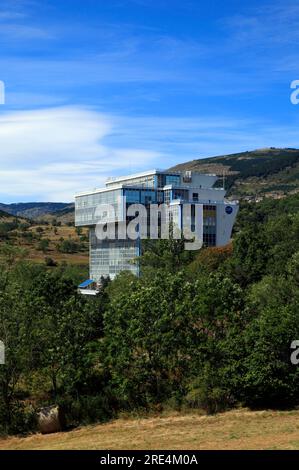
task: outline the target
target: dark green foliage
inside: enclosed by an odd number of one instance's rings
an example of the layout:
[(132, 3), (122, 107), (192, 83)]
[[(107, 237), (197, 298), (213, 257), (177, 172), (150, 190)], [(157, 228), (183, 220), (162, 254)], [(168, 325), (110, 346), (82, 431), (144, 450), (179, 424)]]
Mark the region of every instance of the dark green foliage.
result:
[(66, 239), (68, 240), (62, 240), (60, 244), (57, 247), (60, 252), (65, 253), (75, 253), (83, 249), (82, 245), (71, 239)]
[(199, 407), (211, 414), (240, 404), (253, 407), (291, 407), (299, 405), (299, 368), (290, 361), (292, 341), (299, 339), (299, 195), (279, 201), (265, 201), (259, 204), (243, 204), (238, 218), (232, 247), (204, 249), (199, 252), (185, 252), (183, 240), (167, 240), (147, 243), (141, 260), (142, 275), (140, 279), (125, 271), (113, 281), (106, 280), (99, 295), (92, 298), (77, 295), (77, 285), (88, 274), (79, 267), (60, 265), (54, 270), (22, 261), (22, 252), (9, 244), (1, 244), (0, 289), (0, 339), (6, 343), (6, 365), (0, 367), (0, 433), (15, 433), (34, 428), (32, 403), (39, 406), (57, 402), (64, 407), (69, 425), (107, 420), (121, 410), (156, 409), (166, 406), (178, 409), (182, 407)]
[[(97, 299), (90, 300), (78, 295), (75, 284), (69, 279), (67, 270), (47, 271), (45, 267), (32, 265), (25, 263), (18, 263), (13, 270), (2, 269), (0, 283), (0, 338), (5, 344), (6, 365), (0, 365), (0, 411), (1, 423), (0, 432), (24, 432), (33, 426), (33, 408), (29, 406), (28, 398), (33, 399), (36, 405), (47, 404), (65, 397), (80, 406), (81, 414), (84, 414), (84, 407), (88, 407), (89, 421), (93, 416), (98, 420), (101, 413), (106, 417), (109, 413), (108, 408), (104, 411), (105, 397), (102, 393), (103, 408), (92, 411), (91, 401), (96, 402), (98, 390), (95, 389), (95, 384), (101, 385), (102, 372), (95, 373), (99, 363), (98, 342), (102, 336), (102, 309), (105, 304), (105, 292)], [(36, 385), (31, 385), (34, 379)]]
[(122, 405), (131, 408), (138, 406), (147, 407), (156, 402), (163, 402), (173, 395), (182, 398), (187, 390), (189, 378), (195, 376), (203, 361), (217, 363), (218, 357), (222, 353), (218, 349), (230, 323), (237, 325), (240, 320), (242, 305), (242, 293), (240, 288), (227, 278), (220, 275), (212, 275), (198, 279), (193, 284), (186, 280), (183, 271), (182, 273), (157, 275), (149, 286), (146, 280), (132, 281), (125, 293), (114, 294), (110, 307), (104, 317), (105, 333), (105, 349), (106, 365), (110, 370), (113, 385)]
[(47, 239), (44, 239), (40, 240), (40, 241), (38, 245), (38, 250), (43, 251), (41, 252), (46, 253), (49, 247), (49, 240)]
[(186, 266), (194, 259), (194, 252), (192, 251), (185, 250), (185, 239), (173, 239), (171, 236), (170, 239), (154, 240), (143, 240), (143, 253), (140, 262), (142, 271), (145, 275), (149, 271), (151, 276), (159, 270), (165, 270), (163, 271), (174, 273)]
[(4, 240), (9, 238), (9, 234), (18, 227), (18, 223), (15, 221), (11, 222), (1, 222), (0, 225), (0, 239)]
[(36, 415), (32, 406), (27, 406), (18, 400), (11, 402), (8, 407), (3, 401), (0, 401), (0, 435), (15, 434), (24, 434), (24, 435), (37, 429)]

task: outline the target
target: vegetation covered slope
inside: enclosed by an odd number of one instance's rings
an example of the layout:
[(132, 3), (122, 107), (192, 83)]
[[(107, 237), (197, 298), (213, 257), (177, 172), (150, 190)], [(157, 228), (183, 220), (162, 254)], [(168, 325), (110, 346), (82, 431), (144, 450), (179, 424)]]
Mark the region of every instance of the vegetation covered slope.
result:
[[(73, 208), (65, 209), (61, 215), (56, 217), (49, 214), (40, 220), (26, 219), (0, 211), (0, 247), (7, 244), (21, 251), (23, 259), (25, 259), (36, 262), (45, 262), (51, 267), (63, 262), (74, 264), (88, 265), (88, 241), (87, 230), (83, 228), (75, 228), (73, 220)], [(71, 210), (71, 215), (68, 214)]]
[(231, 195), (242, 197), (250, 196), (254, 197), (259, 196), (271, 196), (278, 197), (289, 193), (293, 193), (299, 191), (299, 149), (287, 149), (265, 148), (251, 151), (194, 160), (177, 165), (171, 169), (176, 170), (195, 170), (207, 173), (215, 173), (221, 177), (225, 174), (225, 185)]
[(124, 412), (128, 413), (194, 410), (210, 414), (242, 406), (256, 408), (295, 408), (299, 406), (299, 367), (291, 362), (291, 343), (299, 337), (299, 193), (280, 200), (265, 200), (257, 204), (242, 203), (232, 245), (224, 248), (205, 248), (197, 252), (185, 252), (183, 240), (149, 241), (141, 260), (142, 275), (139, 279), (126, 271), (112, 281), (107, 280), (98, 296), (93, 297), (78, 295), (78, 275), (64, 265), (53, 267), (24, 261), (19, 255), (18, 247), (6, 242), (0, 245), (0, 338), (6, 345), (6, 364), (0, 368), (0, 432), (7, 435), (35, 430), (34, 412), (38, 407), (57, 402), (64, 408), (68, 425), (72, 426), (115, 418)]

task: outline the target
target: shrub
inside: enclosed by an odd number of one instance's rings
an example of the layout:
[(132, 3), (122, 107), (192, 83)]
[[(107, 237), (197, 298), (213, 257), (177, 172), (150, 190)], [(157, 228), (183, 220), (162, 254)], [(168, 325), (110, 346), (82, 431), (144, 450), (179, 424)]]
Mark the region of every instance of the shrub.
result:
[(46, 266), (51, 267), (55, 267), (57, 266), (57, 262), (50, 257), (46, 257), (45, 260), (45, 262)]
[(90, 424), (96, 422), (103, 422), (109, 420), (113, 415), (112, 409), (106, 396), (101, 394), (93, 396), (84, 395), (76, 399), (72, 397), (62, 397), (58, 399), (58, 403), (63, 410), (66, 418), (66, 422), (68, 427), (78, 426), (80, 424)]
[(0, 402), (0, 434), (4, 435), (11, 434), (27, 434), (36, 431), (37, 427), (37, 423), (36, 414), (34, 408), (30, 405), (26, 405), (19, 401), (14, 401), (8, 409), (4, 404)]
[(39, 241), (38, 248), (36, 248), (44, 253), (48, 250), (49, 246), (49, 240), (47, 239), (43, 239)]
[(75, 253), (79, 251), (80, 249), (80, 245), (76, 242), (74, 240), (68, 239), (70, 240), (63, 240), (57, 247), (60, 252), (65, 253)]

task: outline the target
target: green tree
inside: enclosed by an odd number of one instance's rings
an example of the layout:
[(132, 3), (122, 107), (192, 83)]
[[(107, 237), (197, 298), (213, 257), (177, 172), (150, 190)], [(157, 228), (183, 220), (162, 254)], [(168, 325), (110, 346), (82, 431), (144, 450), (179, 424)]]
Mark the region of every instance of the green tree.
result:
[(47, 239), (44, 239), (40, 240), (40, 241), (38, 245), (38, 250), (43, 251), (41, 252), (46, 253), (48, 251), (49, 247), (49, 240)]

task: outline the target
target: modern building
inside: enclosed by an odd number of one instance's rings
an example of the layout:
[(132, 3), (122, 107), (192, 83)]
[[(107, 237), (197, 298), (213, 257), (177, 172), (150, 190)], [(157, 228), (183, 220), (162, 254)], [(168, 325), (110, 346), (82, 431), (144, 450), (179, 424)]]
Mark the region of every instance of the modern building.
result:
[[(90, 247), (90, 279), (81, 285), (82, 292), (87, 293), (95, 292), (89, 286), (100, 282), (101, 278), (108, 276), (112, 279), (123, 270), (129, 270), (139, 276), (138, 256), (141, 252), (142, 237), (138, 236), (134, 241), (128, 237), (121, 239), (99, 239), (96, 235), (96, 225), (102, 223), (103, 213), (98, 212), (99, 205), (110, 204), (113, 208), (113, 216), (105, 219), (119, 227), (123, 224), (127, 225), (131, 218), (127, 216), (127, 210), (133, 204), (142, 204), (150, 210), (153, 204), (164, 204), (167, 208), (166, 215), (159, 218), (159, 226), (169, 222), (182, 230), (184, 206), (188, 204), (193, 215), (193, 226), (195, 214), (197, 218), (196, 222), (200, 225), (203, 244), (207, 246), (224, 246), (230, 241), (233, 226), (238, 210), (238, 201), (225, 201), (225, 188), (213, 187), (218, 179), (217, 175), (203, 174), (194, 171), (176, 172), (153, 170), (128, 176), (108, 179), (104, 188), (81, 193), (75, 196), (75, 225), (89, 227)], [(148, 225), (150, 219), (148, 214)]]

